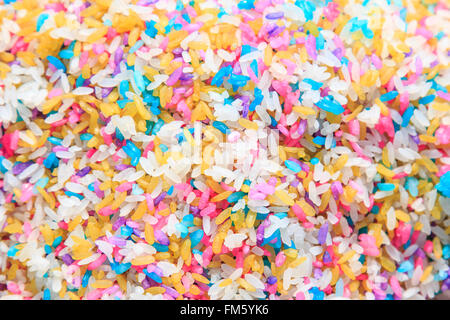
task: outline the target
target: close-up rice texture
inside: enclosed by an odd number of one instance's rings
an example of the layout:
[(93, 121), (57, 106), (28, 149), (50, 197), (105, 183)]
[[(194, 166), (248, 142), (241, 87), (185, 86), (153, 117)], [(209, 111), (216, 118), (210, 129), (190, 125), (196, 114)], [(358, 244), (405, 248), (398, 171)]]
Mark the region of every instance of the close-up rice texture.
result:
[(0, 300), (220, 300), (426, 300), (449, 296), (450, 282), (450, 1), (441, 0), (0, 0)]

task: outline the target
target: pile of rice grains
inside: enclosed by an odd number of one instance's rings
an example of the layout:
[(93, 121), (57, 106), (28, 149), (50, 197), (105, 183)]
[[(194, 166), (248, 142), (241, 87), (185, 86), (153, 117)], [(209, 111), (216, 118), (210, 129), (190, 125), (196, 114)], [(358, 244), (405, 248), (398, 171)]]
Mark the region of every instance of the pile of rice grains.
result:
[(112, 0), (72, 1), (4, 0), (0, 8), (0, 204), (0, 299), (385, 299), (430, 299), (449, 289), (450, 177), (450, 15), (448, 0), (244, 0), (240, 1), (194, 0)]

